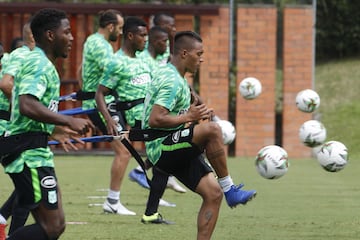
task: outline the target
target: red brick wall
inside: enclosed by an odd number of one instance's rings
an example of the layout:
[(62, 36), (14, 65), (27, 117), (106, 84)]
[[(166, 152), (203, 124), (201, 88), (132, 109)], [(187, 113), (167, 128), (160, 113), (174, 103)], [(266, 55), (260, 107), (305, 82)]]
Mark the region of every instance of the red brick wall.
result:
[(262, 84), (262, 93), (258, 98), (251, 100), (244, 100), (237, 90), (236, 119), (236, 124), (237, 134), (235, 148), (235, 156), (255, 156), (260, 148), (266, 145), (274, 144), (275, 134), (275, 91), (276, 57), (276, 41), (277, 9), (274, 7), (254, 7), (250, 6), (240, 6), (237, 11), (237, 87), (244, 77), (254, 77), (260, 80)]
[(216, 114), (223, 119), (228, 119), (229, 75), (229, 9), (224, 7), (220, 9), (219, 16), (200, 16), (200, 34), (203, 40), (204, 48), (204, 61), (200, 69), (200, 95), (206, 104), (210, 107), (214, 108)]
[(304, 122), (312, 118), (311, 114), (301, 112), (296, 108), (295, 100), (297, 93), (302, 90), (308, 88), (312, 88), (312, 72), (313, 68), (312, 63), (312, 51), (313, 45), (312, 41), (313, 33), (313, 11), (311, 7), (304, 7), (291, 8), (289, 7), (284, 9), (284, 34), (283, 57), (283, 137), (283, 146), (290, 156), (299, 157), (307, 157), (311, 156), (311, 149), (303, 145), (299, 140), (299, 128)]
[[(258, 78), (262, 82), (263, 92), (256, 100), (244, 100), (237, 91), (236, 102), (236, 123), (237, 134), (235, 146), (235, 156), (255, 156), (258, 150), (263, 146), (275, 143), (275, 97), (277, 10), (273, 5), (238, 5), (237, 13), (236, 44), (236, 50), (237, 86), (243, 78), (250, 76)], [(311, 119), (311, 115), (298, 111), (295, 105), (295, 97), (298, 91), (312, 87), (312, 60), (313, 13), (311, 7), (286, 7), (284, 11), (283, 80), (284, 101), (283, 106), (283, 146), (288, 152), (291, 157), (306, 157), (310, 156), (311, 151), (300, 143), (298, 136), (298, 129), (304, 121)], [(208, 106), (213, 107), (218, 115), (224, 119), (228, 119), (229, 111), (228, 105), (229, 91), (229, 10), (227, 5), (222, 5), (217, 14), (198, 14), (200, 20), (199, 29), (204, 42), (204, 61), (199, 72), (200, 94)], [(62, 86), (61, 93), (66, 94), (77, 90), (80, 77), (78, 69), (81, 63), (82, 46), (87, 36), (94, 31), (94, 13), (69, 13), (70, 20), (74, 35), (74, 42), (70, 58), (61, 61), (58, 65), (61, 69)], [(29, 13), (17, 14), (8, 14), (0, 8), (0, 39), (7, 49), (13, 37), (21, 35), (21, 28), (29, 17)], [(178, 30), (194, 30), (194, 14), (188, 14), (189, 11), (174, 13)], [(79, 106), (80, 103), (69, 102), (61, 104), (61, 109)], [(118, 41), (114, 46), (115, 50), (121, 45)], [(146, 20), (150, 13), (143, 14)], [(98, 146), (108, 147), (107, 143)]]

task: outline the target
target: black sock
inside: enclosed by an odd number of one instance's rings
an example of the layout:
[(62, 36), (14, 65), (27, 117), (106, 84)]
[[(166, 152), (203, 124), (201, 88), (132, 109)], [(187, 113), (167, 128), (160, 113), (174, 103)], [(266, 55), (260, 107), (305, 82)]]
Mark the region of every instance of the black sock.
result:
[(33, 224), (21, 228), (17, 230), (11, 235), (6, 239), (9, 240), (25, 240), (23, 239), (30, 240), (49, 240), (49, 239), (45, 231), (41, 226), (40, 224)]
[(153, 175), (151, 183), (150, 191), (146, 208), (145, 215), (149, 216), (152, 215), (158, 211), (159, 201), (163, 194), (166, 188), (169, 175), (161, 171), (156, 167), (155, 166), (151, 169), (153, 169)]
[(20, 208), (17, 204), (13, 210), (10, 227), (9, 230), (9, 235), (10, 235), (19, 228), (24, 226), (26, 222), (29, 215), (29, 210), (24, 208)]

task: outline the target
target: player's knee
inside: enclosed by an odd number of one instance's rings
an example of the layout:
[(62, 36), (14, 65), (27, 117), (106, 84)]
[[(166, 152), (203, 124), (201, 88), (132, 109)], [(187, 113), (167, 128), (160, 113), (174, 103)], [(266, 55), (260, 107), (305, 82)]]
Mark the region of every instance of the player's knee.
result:
[(221, 188), (219, 187), (221, 186), (214, 188), (211, 195), (212, 201), (217, 203), (220, 204), (223, 198), (223, 193)]
[(222, 190), (218, 184), (208, 185), (208, 190), (209, 190), (204, 197), (206, 200), (207, 201), (212, 203), (213, 204), (220, 205), (223, 197), (223, 193)]
[(215, 122), (210, 122), (208, 123), (207, 132), (208, 135), (211, 139), (220, 138), (222, 137), (222, 132), (220, 131), (222, 131), (219, 125)]
[(58, 239), (65, 230), (66, 225), (64, 221), (57, 221), (57, 223), (49, 224), (46, 225), (45, 230), (47, 234), (49, 240), (54, 240)]

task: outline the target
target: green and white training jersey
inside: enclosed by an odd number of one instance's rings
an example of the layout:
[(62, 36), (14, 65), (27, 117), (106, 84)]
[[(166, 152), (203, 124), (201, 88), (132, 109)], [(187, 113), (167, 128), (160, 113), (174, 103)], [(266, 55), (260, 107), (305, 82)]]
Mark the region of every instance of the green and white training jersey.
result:
[[(170, 40), (167, 40), (167, 47), (165, 53), (164, 53), (161, 55), (157, 55), (155, 59), (158, 65), (161, 66), (165, 66), (167, 64), (171, 54), (170, 51)], [(141, 52), (147, 51), (148, 47), (148, 42), (147, 40), (145, 47), (145, 49)]]
[[(169, 110), (171, 115), (178, 115), (186, 113), (190, 106), (191, 96), (190, 89), (187, 80), (180, 75), (175, 66), (169, 63), (167, 65), (159, 69), (159, 70), (154, 77), (152, 83), (150, 84), (148, 92), (145, 99), (144, 108), (144, 112), (142, 126), (143, 129), (150, 129), (148, 122), (153, 105), (159, 105)], [(152, 141), (145, 142), (147, 155), (150, 161), (155, 165), (160, 157), (162, 149), (162, 142), (165, 137), (161, 138), (158, 138)], [(185, 125), (183, 124), (174, 129), (182, 128)], [(170, 129), (162, 129), (165, 130), (172, 130)]]
[[(15, 76), (21, 68), (22, 64), (29, 53), (30, 49), (25, 45), (21, 47), (16, 49), (9, 54), (4, 61), (4, 64), (2, 64), (2, 73), (0, 77), (0, 80), (4, 74), (7, 74), (12, 76), (15, 77)], [(10, 103), (2, 91), (0, 91), (0, 110), (9, 111), (10, 111)], [(0, 122), (0, 135), (1, 135), (5, 132), (8, 121), (1, 119)], [(2, 61), (5, 58), (3, 57)]]
[[(14, 86), (12, 94), (12, 103), (11, 116), (7, 131), (7, 135), (11, 135), (33, 131), (38, 132), (46, 132), (50, 135), (54, 129), (54, 125), (36, 121), (20, 114), (19, 105), (19, 96), (27, 94), (35, 97), (45, 106), (50, 110), (54, 112), (58, 112), (58, 105), (60, 82), (59, 76), (55, 67), (45, 54), (42, 49), (37, 47), (28, 54), (20, 71), (15, 77), (14, 82)], [(50, 167), (54, 167), (53, 154), (48, 146), (47, 148), (38, 148), (25, 151), (13, 162), (4, 169), (8, 173), (17, 173), (22, 171), (24, 164), (25, 164), (31, 168), (35, 168), (43, 166)]]
[(167, 47), (165, 53), (161, 55), (157, 55), (156, 58), (157, 63), (158, 61), (159, 66), (163, 66), (167, 64), (170, 57), (170, 42), (171, 41), (167, 40)]
[[(10, 105), (9, 101), (3, 92), (0, 89), (0, 110), (5, 111), (9, 111)], [(0, 72), (0, 80), (3, 76), (3, 70), (6, 66), (9, 60), (9, 54), (7, 53), (6, 52), (1, 60), (1, 62), (2, 68)], [(0, 119), (0, 135), (1, 137), (4, 133), (6, 129), (8, 121), (3, 119)]]
[[(146, 93), (148, 85), (151, 81), (151, 71), (149, 65), (140, 58), (136, 57), (132, 58), (124, 54), (124, 52), (120, 49), (115, 55), (112, 60), (107, 64), (106, 64), (104, 73), (101, 79), (100, 84), (110, 89), (114, 90), (118, 93), (120, 101), (131, 101), (143, 98), (145, 98)], [(141, 121), (142, 117), (143, 109), (143, 103), (137, 105), (130, 109), (125, 112), (125, 117), (128, 124), (132, 127), (135, 125), (135, 120)]]
[[(113, 48), (109, 42), (105, 39), (103, 35), (98, 33), (94, 33), (87, 38), (84, 45), (82, 63), (82, 90), (86, 92), (96, 92), (99, 82), (104, 70), (105, 64), (111, 59), (114, 54)], [(82, 103), (82, 108), (87, 109), (94, 108), (96, 105), (94, 98), (89, 100), (84, 100)], [(105, 98), (107, 104), (115, 99), (110, 95)]]
[(140, 52), (137, 52), (137, 58), (139, 58), (149, 66), (152, 73), (156, 71), (160, 66), (158, 62), (151, 56), (150, 52), (146, 49)]

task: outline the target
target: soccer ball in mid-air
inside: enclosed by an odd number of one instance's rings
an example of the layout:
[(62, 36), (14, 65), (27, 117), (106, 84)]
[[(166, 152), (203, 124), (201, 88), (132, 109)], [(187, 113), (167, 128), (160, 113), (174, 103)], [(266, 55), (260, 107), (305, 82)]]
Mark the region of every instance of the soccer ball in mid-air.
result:
[(346, 146), (342, 143), (337, 141), (329, 141), (325, 143), (321, 146), (321, 148), (316, 152), (316, 157), (318, 161), (323, 168), (324, 169), (329, 172), (337, 172), (341, 170), (347, 165), (348, 159), (348, 150)]
[(243, 98), (247, 99), (248, 100), (254, 99), (258, 97), (262, 91), (262, 87), (261, 83), (257, 78), (251, 77), (247, 77), (242, 80), (239, 85), (239, 91)]
[(267, 179), (276, 179), (281, 177), (287, 173), (289, 165), (288, 156), (287, 152), (281, 147), (276, 145), (268, 145), (259, 150), (258, 154), (257, 154), (255, 162), (256, 168), (259, 174), (263, 177)]
[(225, 145), (229, 145), (230, 144), (234, 141), (236, 134), (235, 128), (232, 123), (226, 120), (219, 120), (215, 122), (219, 125), (222, 131), (223, 142)]
[(303, 112), (307, 112), (310, 113), (315, 111), (320, 105), (320, 98), (318, 94), (318, 93), (313, 90), (309, 89), (306, 89), (299, 92), (296, 97), (296, 105), (299, 110)]
[(322, 123), (316, 120), (310, 120), (303, 123), (299, 130), (299, 137), (301, 142), (306, 146), (311, 147), (315, 147), (320, 145), (324, 143), (326, 139), (327, 135), (326, 129)]

